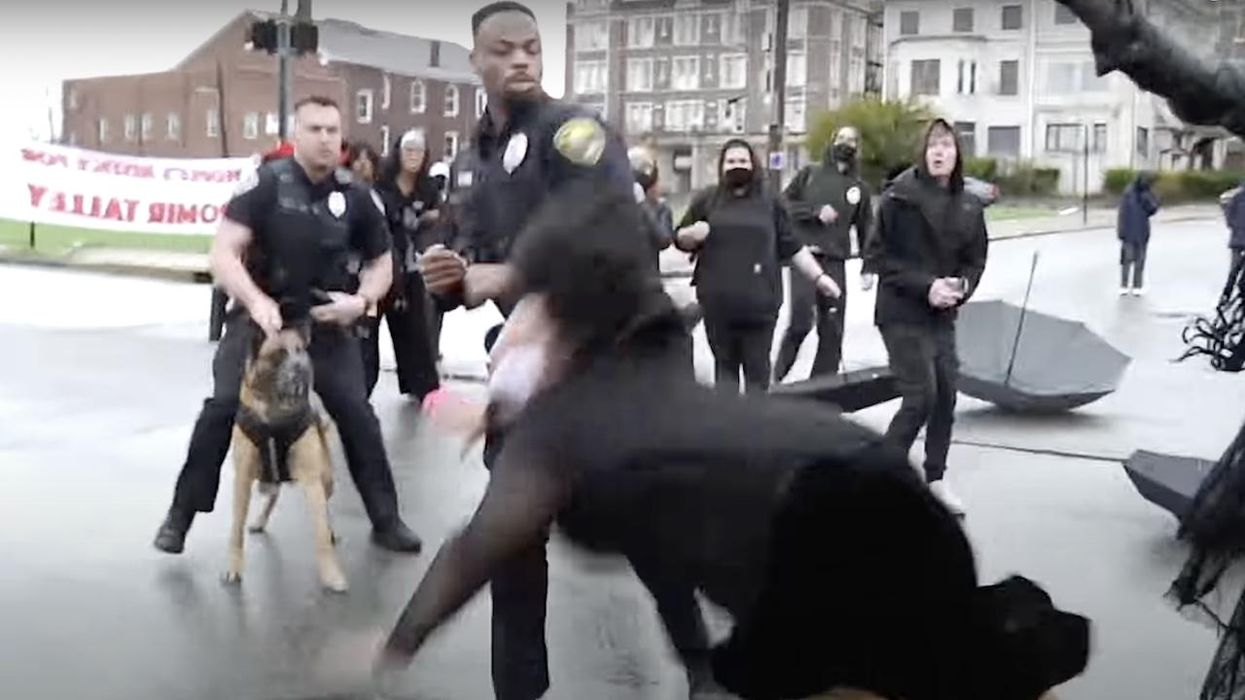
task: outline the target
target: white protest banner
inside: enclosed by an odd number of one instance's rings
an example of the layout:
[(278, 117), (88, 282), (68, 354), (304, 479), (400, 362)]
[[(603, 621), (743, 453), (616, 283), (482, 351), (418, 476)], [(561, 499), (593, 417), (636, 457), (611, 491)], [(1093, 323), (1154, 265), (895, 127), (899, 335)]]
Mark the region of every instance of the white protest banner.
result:
[(254, 170), (257, 162), (249, 158), (208, 159), (164, 159), (117, 155), (52, 144), (20, 143), (0, 147), (0, 218), (83, 228), (185, 235), (213, 233), (232, 194)]

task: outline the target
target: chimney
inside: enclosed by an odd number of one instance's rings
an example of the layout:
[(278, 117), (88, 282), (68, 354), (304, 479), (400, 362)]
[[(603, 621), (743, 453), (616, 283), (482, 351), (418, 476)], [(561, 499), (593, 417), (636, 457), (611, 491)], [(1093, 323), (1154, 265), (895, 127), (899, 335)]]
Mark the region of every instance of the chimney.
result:
[(429, 66), (435, 68), (440, 66), (440, 62), (441, 42), (438, 40), (432, 40), (431, 42)]

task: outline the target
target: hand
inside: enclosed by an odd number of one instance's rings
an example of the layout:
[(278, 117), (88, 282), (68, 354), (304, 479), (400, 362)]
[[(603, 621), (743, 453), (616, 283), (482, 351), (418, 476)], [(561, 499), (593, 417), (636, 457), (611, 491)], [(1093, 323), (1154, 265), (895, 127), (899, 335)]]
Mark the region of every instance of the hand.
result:
[(466, 261), (456, 253), (447, 249), (443, 244), (433, 244), (417, 259), (417, 265), (426, 287), (430, 293), (440, 295), (454, 292), (460, 288), (466, 276), (467, 266)]
[(279, 305), (270, 297), (262, 294), (247, 305), (248, 312), (252, 319), (268, 337), (274, 336), (281, 330), (283, 323)]
[(863, 273), (861, 277), (861, 289), (866, 292), (872, 290), (877, 280), (877, 275), (872, 273)]
[(819, 212), (818, 217), (824, 225), (829, 225), (835, 222), (838, 218), (837, 212), (832, 205), (827, 204), (823, 206)]
[(316, 322), (346, 326), (350, 325), (360, 318), (367, 310), (367, 301), (360, 295), (331, 291), (327, 293), (331, 300), (330, 303), (311, 307), (311, 316)]
[(952, 278), (938, 278), (929, 287), (928, 298), (929, 303), (933, 308), (944, 309), (953, 307), (959, 303), (963, 297), (963, 292), (957, 288), (957, 282)]
[(707, 222), (702, 220), (695, 223), (688, 227), (688, 231), (693, 235), (697, 242), (702, 242), (707, 238), (710, 233), (710, 226)]
[(817, 278), (815, 283), (818, 292), (833, 299), (837, 299), (841, 297), (842, 291), (834, 279), (827, 274), (824, 273)]
[(476, 264), (468, 267), (461, 282), (464, 298), (464, 304), (469, 308), (473, 308), (489, 300), (503, 299), (514, 291), (516, 279), (514, 268), (507, 264)]

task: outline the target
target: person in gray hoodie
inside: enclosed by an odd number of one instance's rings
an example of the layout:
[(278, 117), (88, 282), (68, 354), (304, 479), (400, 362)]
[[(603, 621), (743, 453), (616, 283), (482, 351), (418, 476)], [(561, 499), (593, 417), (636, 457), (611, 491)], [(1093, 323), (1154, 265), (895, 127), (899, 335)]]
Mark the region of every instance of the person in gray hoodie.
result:
[(815, 312), (818, 341), (818, 347), (812, 370), (812, 376), (837, 373), (841, 361), (846, 301), (845, 261), (852, 256), (850, 230), (855, 229), (857, 251), (863, 252), (872, 217), (871, 190), (860, 176), (858, 156), (860, 136), (856, 128), (848, 126), (840, 129), (825, 152), (822, 164), (805, 166), (783, 191), (797, 236), (809, 249), (843, 292), (837, 299), (817, 294), (812, 283), (799, 276), (791, 276), (790, 322), (782, 341), (775, 369), (775, 380), (780, 381), (790, 372), (801, 346), (812, 327)]

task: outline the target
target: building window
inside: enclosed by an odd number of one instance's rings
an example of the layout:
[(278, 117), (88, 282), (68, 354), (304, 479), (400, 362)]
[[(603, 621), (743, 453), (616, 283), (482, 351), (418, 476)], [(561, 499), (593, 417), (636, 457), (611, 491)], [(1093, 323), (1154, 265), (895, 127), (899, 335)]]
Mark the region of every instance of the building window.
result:
[(626, 106), (626, 126), (628, 134), (642, 134), (652, 130), (653, 122), (653, 103), (641, 102), (636, 103), (628, 103)]
[(69, 111), (77, 110), (79, 106), (79, 99), (77, 89), (72, 89), (68, 91), (67, 102), (67, 107)]
[(954, 9), (953, 16), (953, 32), (966, 32), (970, 33), (974, 31), (974, 10), (971, 8)]
[(787, 64), (786, 83), (787, 87), (796, 87), (805, 86), (807, 79), (807, 60), (805, 52), (792, 52), (788, 54)]
[(1145, 158), (1149, 158), (1149, 130), (1143, 126), (1136, 129), (1136, 150), (1137, 154)]
[(382, 89), (381, 110), (387, 110), (390, 108), (391, 98), (391, 92), (392, 86), (390, 76), (386, 74), (382, 76)]
[(918, 11), (903, 11), (900, 16), (900, 34), (905, 36), (919, 34), (920, 19), (920, 15)]
[(803, 133), (806, 129), (806, 101), (802, 98), (787, 99), (784, 117), (785, 128), (790, 132)]
[(670, 16), (656, 18), (656, 43), (660, 45), (671, 45), (673, 40), (673, 28), (674, 18)]
[(67, 143), (71, 146), (78, 146), (78, 137), (76, 131), (70, 131), (68, 135)]
[(1055, 7), (1054, 24), (1059, 25), (1074, 25), (1079, 23), (1079, 20), (1075, 14), (1064, 5), (1056, 3)]
[(205, 120), (206, 128), (205, 133), (208, 138), (218, 138), (220, 130), (220, 115), (218, 109), (210, 109), (206, 111)]
[(720, 56), (720, 87), (726, 89), (744, 89), (747, 85), (747, 54), (728, 54)]
[(584, 51), (608, 49), (609, 33), (608, 23), (604, 20), (585, 21), (578, 25), (576, 36), (576, 48)]
[(97, 131), (98, 141), (101, 145), (107, 143), (109, 138), (109, 125), (106, 118), (99, 118), (97, 125)]
[(460, 109), (460, 92), (458, 86), (453, 84), (448, 84), (446, 87), (443, 115), (447, 117), (457, 117)]
[(957, 93), (961, 95), (972, 95), (976, 94), (977, 73), (977, 65), (976, 61), (970, 61), (960, 60), (958, 67)]
[(691, 57), (674, 57), (673, 62), (673, 72), (672, 87), (677, 90), (694, 90), (699, 88), (699, 57), (693, 56)]
[(381, 156), (388, 156), (390, 152), (391, 143), (391, 133), (389, 125), (382, 125), (380, 128), (380, 142)]
[(719, 122), (720, 130), (732, 133), (744, 133), (746, 126), (746, 103), (742, 100), (725, 100), (722, 104)]
[(265, 117), (265, 134), (270, 136), (279, 134), (280, 129), (280, 123), (279, 114), (275, 112), (268, 112)]
[(670, 89), (671, 85), (670, 59), (665, 57), (656, 58), (655, 65), (655, 69), (654, 86), (656, 90), (665, 90)]
[(1004, 30), (1019, 30), (1023, 28), (1023, 11), (1021, 5), (1004, 5), (1001, 9), (1001, 28)]
[(916, 60), (911, 63), (911, 80), (910, 91), (912, 95), (919, 95), (936, 96), (940, 94), (940, 59)]
[(748, 20), (747, 15), (744, 11), (739, 11), (728, 15), (728, 27), (723, 43), (730, 44), (742, 44), (746, 43), (747, 33), (747, 24)]
[(179, 113), (170, 113), (167, 115), (166, 132), (168, 140), (177, 141), (181, 139), (181, 118)]
[(1046, 91), (1052, 94), (1061, 94), (1065, 95), (1088, 92), (1100, 92), (1109, 88), (1108, 79), (1097, 76), (1094, 61), (1063, 62), (1053, 62), (1045, 65), (1045, 85)]
[(286, 128), (286, 134), (291, 136), (295, 133), (296, 119), (294, 114), (287, 115)]
[(654, 36), (655, 22), (653, 17), (637, 17), (629, 19), (628, 26), (628, 46), (635, 48), (645, 48), (654, 46)]
[(367, 124), (372, 123), (374, 102), (374, 94), (372, 90), (359, 90), (356, 96), (356, 121), (360, 124)]
[(975, 157), (977, 152), (976, 137), (976, 122), (955, 122), (954, 127), (960, 139), (961, 146), (963, 153), (963, 157), (968, 158)]
[(487, 92), (482, 88), (476, 88), (475, 95), (475, 115), (477, 119), (482, 118), (487, 109)]
[(1081, 150), (1081, 139), (1083, 128), (1082, 124), (1068, 123), (1047, 124), (1046, 131), (1046, 139), (1045, 148), (1047, 152), (1077, 152)]
[(1018, 95), (1018, 85), (1019, 61), (1015, 60), (1007, 60), (1000, 63), (1000, 72), (999, 95), (1008, 96), (1014, 96)]
[(807, 6), (798, 6), (790, 8), (788, 16), (788, 37), (795, 39), (802, 39), (807, 36), (809, 23), (809, 12)]
[(1107, 149), (1108, 136), (1107, 129), (1107, 123), (1094, 123), (1094, 131), (1091, 149), (1094, 153), (1105, 153)]
[(1016, 157), (1020, 156), (1020, 126), (995, 126), (988, 129), (988, 140), (987, 149), (990, 156)]
[(674, 45), (691, 46), (699, 45), (699, 17), (694, 14), (679, 14), (674, 19)]
[(243, 134), (244, 139), (251, 140), (258, 138), (259, 130), (259, 114), (255, 112), (251, 112), (244, 115)]
[(154, 129), (154, 116), (148, 112), (141, 115), (141, 142), (147, 142), (151, 140)]
[(706, 13), (701, 16), (701, 40), (703, 44), (717, 45), (722, 43), (722, 14), (716, 13)]
[(575, 78), (574, 85), (576, 94), (601, 94), (605, 92), (607, 87), (607, 67), (605, 61), (577, 61), (575, 67)]
[(651, 58), (643, 58), (641, 59), (629, 59), (627, 65), (627, 90), (631, 91), (648, 92), (653, 90), (653, 62)]
[(425, 112), (426, 108), (426, 88), (423, 82), (419, 80), (416, 80), (411, 83), (410, 91), (409, 110), (411, 114), (421, 114)]
[(135, 115), (127, 114), (124, 118), (124, 137), (126, 141), (135, 141), (137, 138), (137, 119)]
[(683, 100), (666, 102), (665, 115), (665, 126), (667, 131), (676, 132), (684, 132), (702, 128), (704, 120), (704, 102), (700, 100)]
[(445, 133), (444, 142), (444, 158), (452, 160), (458, 155), (459, 143), (459, 136), (458, 132), (453, 131), (449, 131)]

